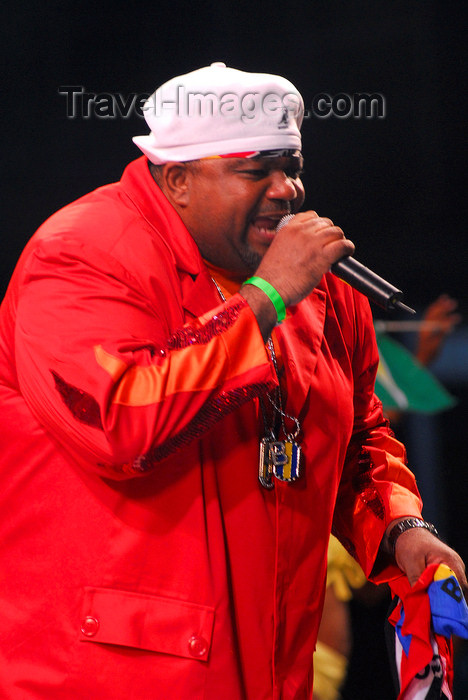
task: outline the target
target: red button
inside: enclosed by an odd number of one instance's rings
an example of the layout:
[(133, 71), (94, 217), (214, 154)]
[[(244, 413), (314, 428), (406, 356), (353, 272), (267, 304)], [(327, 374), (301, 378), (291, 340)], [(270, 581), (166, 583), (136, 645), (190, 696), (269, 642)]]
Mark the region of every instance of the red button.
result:
[(207, 653), (208, 647), (207, 641), (203, 637), (197, 636), (193, 636), (189, 641), (188, 645), (190, 654), (195, 657), (203, 657)]
[(92, 637), (96, 635), (98, 631), (99, 627), (99, 622), (97, 618), (90, 616), (86, 616), (82, 622), (81, 631), (84, 635), (88, 637)]

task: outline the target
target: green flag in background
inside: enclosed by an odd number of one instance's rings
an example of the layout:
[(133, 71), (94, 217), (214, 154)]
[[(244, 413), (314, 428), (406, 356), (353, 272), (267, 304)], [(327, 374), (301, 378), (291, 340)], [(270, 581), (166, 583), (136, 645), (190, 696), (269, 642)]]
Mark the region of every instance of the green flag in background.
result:
[(378, 332), (376, 334), (380, 358), (375, 387), (375, 392), (382, 402), (384, 408), (432, 414), (451, 408), (456, 404), (456, 399), (450, 395), (428, 370), (423, 367), (407, 349), (384, 333)]

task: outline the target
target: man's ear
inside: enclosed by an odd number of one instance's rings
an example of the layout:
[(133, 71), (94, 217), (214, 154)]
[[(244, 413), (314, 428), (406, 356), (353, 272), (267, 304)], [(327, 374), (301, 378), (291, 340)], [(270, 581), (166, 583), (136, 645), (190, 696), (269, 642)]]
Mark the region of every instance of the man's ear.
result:
[(183, 208), (188, 205), (190, 196), (190, 189), (192, 174), (191, 170), (186, 163), (172, 162), (164, 164), (161, 174), (162, 184), (162, 188), (166, 195), (172, 202), (173, 204)]

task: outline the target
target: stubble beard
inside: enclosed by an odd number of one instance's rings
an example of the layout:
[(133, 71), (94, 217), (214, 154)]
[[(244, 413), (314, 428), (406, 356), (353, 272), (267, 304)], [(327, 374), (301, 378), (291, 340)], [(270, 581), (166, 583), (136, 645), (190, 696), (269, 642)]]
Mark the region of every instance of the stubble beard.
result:
[(266, 249), (263, 253), (256, 250), (251, 246), (248, 240), (248, 232), (246, 231), (244, 236), (242, 239), (242, 245), (238, 246), (237, 252), (238, 256), (246, 270), (248, 275), (252, 275), (258, 268), (266, 252)]
[(252, 275), (256, 271), (259, 266), (263, 256), (259, 253), (250, 249), (246, 248), (245, 250), (240, 251), (240, 259), (250, 275)]

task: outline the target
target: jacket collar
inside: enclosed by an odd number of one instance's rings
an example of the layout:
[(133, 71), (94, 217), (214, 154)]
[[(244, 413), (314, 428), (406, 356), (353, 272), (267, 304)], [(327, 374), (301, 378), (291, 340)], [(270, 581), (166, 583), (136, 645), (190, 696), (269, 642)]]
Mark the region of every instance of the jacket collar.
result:
[(123, 173), (120, 183), (123, 190), (132, 203), (154, 231), (165, 240), (173, 255), (179, 272), (189, 274), (189, 280), (181, 274), (181, 279), (184, 309), (195, 316), (199, 316), (220, 303), (217, 293), (206, 268), (197, 245), (178, 214), (163, 193), (151, 175), (146, 157), (142, 156), (128, 165)]
[(197, 245), (177, 213), (152, 177), (146, 157), (142, 156), (128, 165), (124, 171), (120, 182), (122, 189), (152, 228), (160, 234), (167, 242), (175, 257), (177, 267), (191, 275), (198, 275), (202, 268), (202, 261)]

